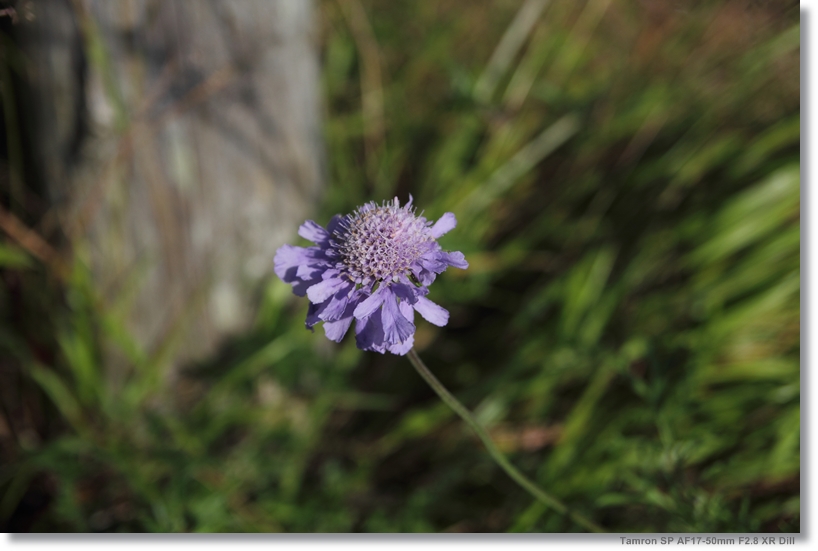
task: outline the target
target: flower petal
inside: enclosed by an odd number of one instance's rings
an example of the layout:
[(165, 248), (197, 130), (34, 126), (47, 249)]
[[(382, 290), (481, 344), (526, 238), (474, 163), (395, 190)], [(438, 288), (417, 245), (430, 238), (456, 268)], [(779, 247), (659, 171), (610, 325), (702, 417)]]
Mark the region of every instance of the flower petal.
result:
[(445, 309), (425, 297), (421, 296), (414, 305), (414, 309), (426, 320), (433, 324), (441, 327), (447, 324), (449, 317), (449, 312)]
[(356, 335), (356, 344), (359, 349), (384, 353), (385, 349), (384, 344), (384, 336), (380, 316), (373, 316), (357, 320), (355, 329)]
[(385, 298), (383, 308), (381, 312), (381, 317), (383, 325), (384, 341), (390, 344), (398, 344), (403, 342), (415, 333), (415, 325), (404, 317), (399, 308), (395, 295), (391, 293)]
[(411, 266), (412, 272), (418, 280), (423, 286), (427, 286), (434, 282), (436, 276), (434, 273), (420, 265), (421, 264), (417, 262)]
[(417, 295), (423, 292), (418, 288), (413, 286), (400, 283), (394, 283), (389, 286), (394, 294), (403, 301), (406, 301), (410, 304), (414, 304), (417, 299)]
[(327, 232), (331, 235), (333, 235), (335, 231), (342, 228), (342, 222), (345, 220), (346, 216), (335, 214), (331, 219), (327, 226)]
[(292, 283), (293, 289), (293, 293), (297, 296), (302, 297), (306, 296), (308, 289), (312, 286), (320, 282), (320, 279), (317, 278), (312, 280), (306, 280), (306, 281), (298, 279)]
[(298, 235), (319, 245), (326, 243), (329, 238), (329, 234), (326, 229), (325, 229), (312, 220), (307, 220), (298, 228)]
[(341, 270), (334, 268), (328, 268), (321, 274), (321, 279), (333, 279), (337, 278), (342, 274)]
[(337, 321), (326, 321), (323, 325), (326, 337), (335, 342), (340, 342), (348, 330), (352, 322), (353, 318), (351, 315), (350, 317), (344, 318)]
[(464, 269), (468, 268), (468, 263), (465, 258), (462, 252), (456, 251), (451, 252), (442, 252), (441, 259), (448, 264), (452, 266), (457, 268)]
[(299, 265), (296, 272), (296, 276), (300, 279), (304, 280), (321, 279), (321, 275), (327, 270), (327, 263), (322, 261), (313, 263), (307, 263)]
[(336, 321), (344, 317), (352, 317), (351, 311), (348, 315), (346, 311), (350, 300), (349, 293), (353, 285), (348, 282), (343, 286), (326, 302), (327, 306), (321, 315), (321, 319), (325, 321)]
[(307, 315), (305, 320), (305, 324), (306, 328), (312, 331), (314, 326), (321, 320), (319, 316), (320, 316), (323, 311), (326, 307), (326, 304), (316, 304), (310, 303), (308, 309)]
[(307, 248), (288, 245), (282, 245), (276, 252), (274, 259), (274, 270), (276, 274), (280, 278), (287, 283), (291, 283), (297, 279), (296, 271), (299, 266), (310, 262), (310, 256)]
[(360, 303), (354, 312), (354, 318), (361, 319), (371, 316), (381, 305), (383, 303), (388, 286), (383, 284), (374, 293)]
[[(404, 355), (414, 346), (414, 334), (412, 334), (403, 342), (399, 344), (392, 344), (387, 346), (387, 350), (396, 355)], [(408, 302), (402, 301), (398, 305), (401, 312), (405, 318), (412, 322), (414, 318), (414, 311), (411, 305)]]
[(400, 311), (405, 318), (410, 322), (414, 322), (414, 310), (412, 306), (408, 303), (404, 302), (400, 302), (398, 305)]
[(440, 237), (451, 230), (456, 226), (456, 218), (454, 214), (449, 212), (443, 214), (431, 228), (431, 235), (436, 238)]
[(307, 291), (307, 295), (310, 301), (317, 304), (325, 301), (341, 289), (345, 285), (349, 283), (346, 280), (338, 278), (329, 278), (331, 279), (326, 279), (310, 287)]
[(387, 346), (387, 350), (394, 354), (399, 355), (405, 355), (413, 347), (414, 343), (414, 338), (411, 334), (410, 337), (402, 343), (396, 344), (392, 344)]
[(444, 272), (449, 265), (441, 258), (444, 252), (440, 250), (437, 250), (422, 256), (418, 259), (418, 263), (425, 269), (431, 272), (438, 273)]

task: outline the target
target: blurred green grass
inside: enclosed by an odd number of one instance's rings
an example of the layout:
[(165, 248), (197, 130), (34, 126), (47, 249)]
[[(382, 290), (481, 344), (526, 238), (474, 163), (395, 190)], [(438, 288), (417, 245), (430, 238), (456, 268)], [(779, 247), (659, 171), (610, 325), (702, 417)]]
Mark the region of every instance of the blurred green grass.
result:
[[(446, 272), (432, 287), (431, 298), (451, 311), (450, 324), (441, 329), (419, 322), (416, 345), (429, 367), (478, 416), (517, 465), (553, 494), (606, 528), (618, 532), (788, 532), (800, 530), (799, 29), (796, 5), (737, 2), (673, 3), (466, 2), (410, 3), (326, 0), (320, 6), (329, 189), (318, 222), (368, 200), (412, 195), (430, 219), (452, 209), (460, 222), (441, 244), (467, 254), (470, 270)], [(486, 531), (561, 532), (579, 529), (533, 500), (497, 468), (470, 433), (419, 379), (404, 358), (361, 353), (349, 338), (339, 347), (302, 328), (307, 305), (276, 279), (261, 293), (255, 328), (211, 360), (167, 377), (172, 340), (160, 351), (141, 350), (121, 328), (118, 302), (104, 302), (90, 280), (80, 243), (74, 268), (63, 284), (16, 246), (2, 242), (0, 258), (5, 285), (0, 289), (3, 416), (33, 415), (21, 431), (5, 422), (0, 473), (0, 518), (6, 527), (46, 531)], [(100, 359), (113, 352), (126, 359), (131, 370), (114, 378)]]

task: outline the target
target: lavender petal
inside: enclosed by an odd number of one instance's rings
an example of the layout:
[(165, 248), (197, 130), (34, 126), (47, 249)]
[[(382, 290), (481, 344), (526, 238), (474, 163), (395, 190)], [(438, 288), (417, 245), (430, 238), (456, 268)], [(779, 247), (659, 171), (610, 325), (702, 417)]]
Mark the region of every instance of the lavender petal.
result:
[(468, 268), (468, 263), (465, 259), (465, 257), (462, 252), (456, 251), (451, 252), (442, 252), (441, 259), (449, 265), (457, 268), (464, 269)]
[(341, 319), (337, 321), (325, 321), (323, 325), (326, 337), (336, 342), (340, 342), (348, 330), (354, 317), (350, 316), (349, 317)]
[(414, 309), (426, 320), (433, 324), (441, 327), (447, 324), (449, 317), (449, 312), (439, 305), (424, 297), (418, 297), (417, 301), (414, 305)]
[(380, 316), (371, 316), (365, 318), (357, 319), (355, 328), (356, 334), (356, 344), (359, 349), (379, 352), (384, 353), (384, 336)]
[(293, 287), (293, 293), (297, 296), (302, 297), (306, 296), (308, 289), (312, 286), (320, 282), (320, 279), (307, 280), (307, 281), (297, 279), (296, 281), (292, 283)]
[[(414, 334), (411, 334), (406, 340), (399, 344), (392, 344), (387, 346), (387, 350), (392, 353), (398, 355), (405, 355), (414, 345)], [(408, 302), (401, 301), (398, 306), (404, 317), (412, 323), (414, 319), (414, 310)]]
[(288, 245), (282, 245), (276, 252), (274, 259), (274, 270), (277, 276), (287, 283), (291, 283), (297, 279), (296, 273), (297, 269), (300, 265), (308, 263), (311, 259), (309, 254), (306, 248)]
[(456, 226), (456, 218), (454, 214), (449, 211), (441, 216), (434, 225), (430, 228), (431, 235), (436, 238), (440, 237), (451, 230)]
[(307, 220), (298, 228), (298, 235), (319, 245), (325, 244), (329, 239), (329, 232), (312, 220)]
[(413, 286), (400, 283), (395, 284), (393, 283), (390, 287), (393, 293), (402, 301), (406, 301), (413, 305), (416, 302), (419, 289)]
[(326, 307), (320, 316), (323, 321), (328, 322), (336, 321), (343, 318), (349, 300), (346, 292), (342, 290), (342, 292), (337, 293), (331, 297), (328, 301), (325, 301)]
[(331, 278), (329, 279), (325, 279), (318, 283), (310, 287), (307, 291), (307, 295), (310, 301), (314, 303), (321, 303), (325, 301), (342, 288), (343, 286), (348, 284), (348, 281), (338, 278)]
[(447, 264), (443, 259), (444, 252), (438, 250), (423, 256), (418, 261), (423, 268), (434, 273), (441, 273), (447, 268)]
[(405, 355), (413, 347), (414, 343), (414, 339), (413, 335), (409, 335), (411, 336), (403, 342), (398, 344), (392, 344), (387, 346), (387, 350), (394, 354), (399, 355)]
[(326, 307), (326, 304), (316, 304), (310, 303), (308, 309), (307, 315), (305, 320), (305, 324), (306, 328), (312, 331), (314, 326), (320, 321), (321, 321), (320, 316), (323, 311)]
[(360, 303), (354, 312), (354, 317), (360, 319), (371, 316), (381, 305), (384, 301), (388, 286), (382, 284), (381, 287), (366, 299)]
[(385, 342), (392, 344), (398, 344), (403, 342), (411, 336), (415, 332), (415, 327), (400, 311), (395, 295), (390, 293), (384, 301), (384, 305), (381, 314)]
[(339, 215), (335, 214), (327, 225), (327, 232), (331, 235), (342, 228), (342, 224), (346, 217), (346, 216)]
[(306, 281), (316, 279), (321, 279), (321, 275), (327, 270), (327, 263), (322, 261), (314, 261), (312, 262), (299, 265), (296, 272), (297, 278)]

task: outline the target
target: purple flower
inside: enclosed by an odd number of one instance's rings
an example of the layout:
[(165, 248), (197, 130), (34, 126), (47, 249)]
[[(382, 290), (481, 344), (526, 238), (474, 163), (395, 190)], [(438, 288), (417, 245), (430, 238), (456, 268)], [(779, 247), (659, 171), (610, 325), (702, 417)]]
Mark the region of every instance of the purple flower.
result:
[(283, 281), (292, 284), (295, 295), (308, 297), (310, 302), (305, 325), (311, 330), (321, 320), (328, 339), (340, 342), (354, 320), (357, 346), (362, 349), (383, 353), (387, 350), (398, 355), (405, 355), (413, 346), (415, 310), (430, 323), (443, 327), (448, 322), (448, 311), (426, 298), (429, 284), (449, 266), (465, 269), (468, 265), (462, 252), (444, 252), (436, 240), (456, 226), (455, 214), (446, 213), (434, 224), (415, 214), (410, 201), (401, 208), (397, 198), (380, 206), (371, 201), (347, 216), (334, 215), (325, 229), (309, 219), (298, 230), (299, 235), (317, 244), (307, 248), (285, 245), (279, 248), (275, 256), (275, 272)]

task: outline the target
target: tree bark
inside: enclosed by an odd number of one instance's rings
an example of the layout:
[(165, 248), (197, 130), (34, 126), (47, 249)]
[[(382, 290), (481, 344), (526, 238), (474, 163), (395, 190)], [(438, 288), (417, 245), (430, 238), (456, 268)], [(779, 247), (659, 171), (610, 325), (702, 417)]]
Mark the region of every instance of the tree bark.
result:
[(22, 101), (32, 158), (26, 177), (40, 182), (71, 248), (91, 267), (95, 284), (109, 306), (122, 314), (126, 328), (149, 353), (170, 345), (172, 365), (200, 359), (212, 353), (225, 337), (249, 327), (261, 282), (271, 273), (274, 253), (315, 206), (322, 188), (322, 150), (320, 128), (318, 55), (310, 0), (120, 0), (40, 0), (18, 5), (18, 11), (32, 16), (20, 18), (18, 31), (31, 93)]

